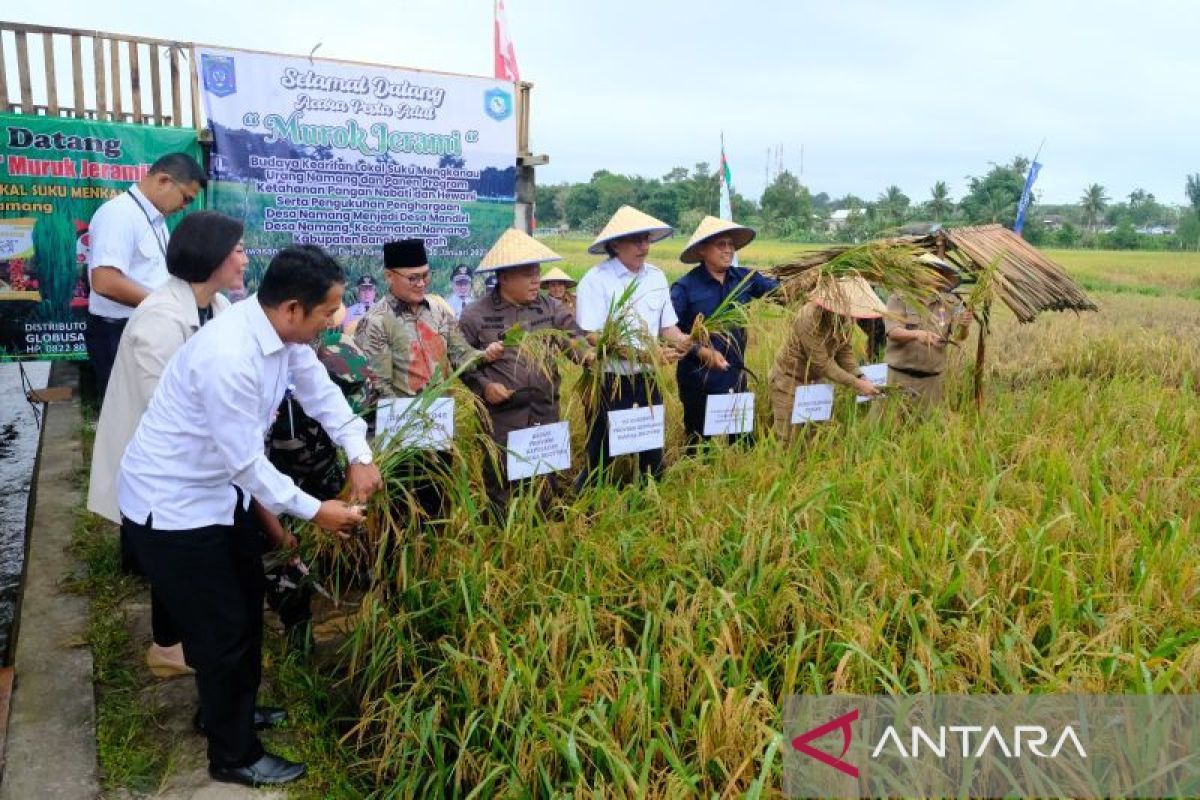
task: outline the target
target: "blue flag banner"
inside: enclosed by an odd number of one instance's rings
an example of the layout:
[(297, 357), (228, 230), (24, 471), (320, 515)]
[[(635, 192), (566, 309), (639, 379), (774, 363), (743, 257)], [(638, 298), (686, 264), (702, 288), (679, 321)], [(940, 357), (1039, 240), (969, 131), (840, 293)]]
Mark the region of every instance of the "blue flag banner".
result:
[(1025, 215), (1032, 198), (1032, 188), (1035, 182), (1041, 167), (1040, 163), (1034, 160), (1031, 164), (1018, 206), (1015, 224), (1013, 231), (1019, 235), (1022, 231)]

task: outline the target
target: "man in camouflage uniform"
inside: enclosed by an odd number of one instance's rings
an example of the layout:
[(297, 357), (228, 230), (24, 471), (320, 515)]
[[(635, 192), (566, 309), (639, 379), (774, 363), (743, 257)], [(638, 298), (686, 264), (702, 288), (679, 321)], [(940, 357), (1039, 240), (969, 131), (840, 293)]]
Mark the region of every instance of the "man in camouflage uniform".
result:
[[(457, 369), (467, 365), (494, 362), (504, 353), (503, 343), (495, 342), (482, 351), (469, 346), (459, 329), (455, 315), (444, 299), (428, 293), (431, 275), (423, 240), (407, 239), (385, 244), (383, 274), (389, 290), (360, 321), (355, 333), (355, 342), (366, 356), (377, 379), (380, 397), (414, 397), (431, 385), (435, 386), (451, 374), (450, 366)], [(410, 488), (425, 516), (437, 519), (445, 516), (445, 499), (436, 483), (420, 472), (446, 471), (450, 456), (440, 451), (430, 451), (422, 462), (414, 465)]]
[[(292, 479), (300, 489), (322, 501), (336, 497), (345, 485), (346, 473), (339, 459), (337, 447), (317, 421), (307, 415), (288, 390), (285, 395), (274, 423), (268, 434), (267, 450), (269, 460), (278, 470)], [(374, 406), (376, 393), (367, 360), (351, 339), (335, 328), (327, 331), (314, 343), (318, 358), (335, 384), (340, 388), (355, 413), (361, 416)], [(269, 555), (267, 603), (279, 616), (289, 641), (299, 650), (305, 650), (310, 643), (312, 586), (308, 577), (291, 561), (280, 563)]]
[[(498, 287), (467, 307), (460, 318), (460, 326), (469, 345), (482, 348), (503, 340), (506, 332), (518, 325), (523, 335), (551, 328), (569, 333), (572, 353), (581, 360), (587, 350), (586, 333), (575, 324), (573, 311), (549, 296), (540, 294), (540, 262), (562, 260), (560, 256), (518, 229), (508, 229), (485, 257), (476, 272), (496, 272)], [(515, 348), (509, 348), (500, 359), (464, 376), (464, 383), (485, 401), (491, 425), (490, 435), (500, 450), (498, 459), (489, 459), (483, 472), (488, 495), (497, 510), (502, 513), (510, 498), (510, 484), (507, 480), (504, 467), (508, 437), (511, 431), (559, 421), (559, 377), (555, 364), (540, 364), (520, 355)], [(555, 484), (552, 475), (542, 499), (546, 501)]]

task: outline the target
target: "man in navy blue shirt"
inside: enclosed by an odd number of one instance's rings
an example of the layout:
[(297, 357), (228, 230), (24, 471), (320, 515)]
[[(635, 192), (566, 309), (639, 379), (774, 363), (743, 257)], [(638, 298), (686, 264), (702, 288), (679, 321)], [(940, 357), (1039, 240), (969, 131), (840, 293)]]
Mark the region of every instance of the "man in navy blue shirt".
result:
[[(697, 315), (709, 317), (728, 296), (736, 292), (733, 302), (743, 304), (772, 292), (778, 287), (778, 282), (759, 273), (733, 264), (735, 252), (750, 242), (757, 233), (752, 229), (709, 216), (703, 220), (680, 257), (681, 262), (699, 264), (671, 286), (671, 298), (682, 331), (690, 334)], [(743, 327), (712, 337), (712, 347), (722, 358), (703, 358), (706, 353), (697, 344), (677, 363), (677, 381), (684, 414), (684, 425), (688, 446), (695, 446), (702, 442), (707, 399), (709, 395), (746, 391), (748, 374), (743, 366), (748, 333)]]

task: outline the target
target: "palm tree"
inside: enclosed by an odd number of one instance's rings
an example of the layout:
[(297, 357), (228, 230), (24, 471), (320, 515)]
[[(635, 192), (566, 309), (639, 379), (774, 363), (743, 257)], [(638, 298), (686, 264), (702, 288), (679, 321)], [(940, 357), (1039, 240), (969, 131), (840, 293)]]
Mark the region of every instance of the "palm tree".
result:
[(1196, 173), (1187, 176), (1186, 183), (1186, 192), (1195, 213), (1200, 217), (1200, 173)]
[(929, 211), (933, 216), (935, 221), (941, 222), (943, 217), (952, 212), (954, 207), (954, 203), (950, 198), (947, 184), (943, 181), (937, 181), (931, 190), (931, 200), (929, 204)]
[(881, 216), (894, 224), (898, 224), (904, 221), (910, 204), (910, 200), (897, 185), (890, 185), (880, 197), (877, 202), (877, 208)]
[(1100, 216), (1107, 207), (1108, 197), (1103, 186), (1095, 183), (1086, 188), (1080, 200), (1080, 204), (1091, 229), (1095, 232)]

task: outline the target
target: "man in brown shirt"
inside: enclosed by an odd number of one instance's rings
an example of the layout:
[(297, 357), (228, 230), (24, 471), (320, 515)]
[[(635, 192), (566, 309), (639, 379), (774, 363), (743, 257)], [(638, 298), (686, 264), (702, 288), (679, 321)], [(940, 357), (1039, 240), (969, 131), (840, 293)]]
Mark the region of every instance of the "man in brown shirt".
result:
[[(519, 230), (509, 229), (483, 259), (477, 273), (496, 272), (498, 281), (494, 289), (465, 308), (459, 323), (468, 345), (479, 349), (503, 341), (506, 333), (518, 326), (520, 336), (550, 328), (568, 333), (570, 351), (581, 359), (587, 349), (585, 332), (576, 325), (573, 312), (552, 297), (540, 294), (540, 262), (560, 260), (560, 256)], [(530, 356), (519, 353), (519, 347), (508, 347), (501, 358), (464, 376), (464, 383), (485, 401), (491, 426), (490, 435), (499, 448), (499, 458), (485, 465), (484, 475), (489, 497), (501, 511), (510, 500), (510, 486), (503, 468), (509, 433), (516, 430), (559, 421), (559, 397), (560, 379), (554, 363), (536, 363)]]
[(885, 357), (888, 367), (888, 385), (903, 387), (921, 401), (931, 404), (940, 402), (943, 394), (943, 375), (948, 363), (948, 345), (964, 340), (968, 334), (972, 316), (952, 290), (961, 280), (956, 270), (945, 261), (930, 255), (921, 258), (942, 275), (942, 290), (921, 310), (894, 295), (888, 301), (887, 338)]

